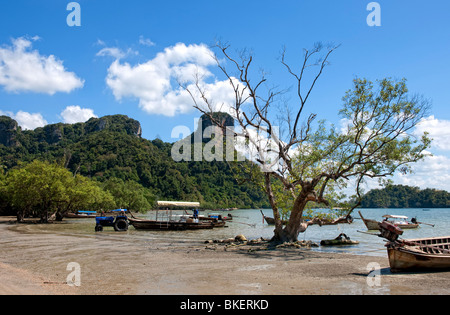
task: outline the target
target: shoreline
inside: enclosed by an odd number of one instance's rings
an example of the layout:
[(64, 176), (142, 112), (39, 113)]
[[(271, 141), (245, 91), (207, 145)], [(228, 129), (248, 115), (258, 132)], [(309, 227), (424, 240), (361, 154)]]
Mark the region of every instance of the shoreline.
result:
[[(450, 272), (391, 274), (387, 257), (381, 257), (319, 252), (306, 249), (284, 248), (273, 250), (251, 250), (244, 246), (229, 248), (222, 246), (212, 248), (200, 243), (179, 243), (175, 240), (150, 240), (145, 238), (128, 240), (117, 234), (78, 235), (66, 233), (37, 232), (26, 225), (8, 224), (8, 219), (0, 218), (0, 246), (2, 253), (0, 257), (0, 295), (9, 294), (20, 295), (245, 295), (372, 294), (450, 294)], [(80, 267), (80, 287), (67, 286), (67, 278), (70, 273), (67, 269), (69, 263), (77, 263)], [(376, 272), (380, 274), (380, 286), (368, 286), (368, 276), (371, 270), (370, 264), (377, 266)]]

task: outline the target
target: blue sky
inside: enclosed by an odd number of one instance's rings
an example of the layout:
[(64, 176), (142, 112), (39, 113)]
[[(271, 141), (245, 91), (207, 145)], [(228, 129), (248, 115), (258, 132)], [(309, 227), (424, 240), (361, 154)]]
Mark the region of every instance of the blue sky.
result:
[[(161, 72), (148, 72), (149, 67), (172, 62), (185, 51), (192, 51), (193, 56), (189, 61), (211, 72), (209, 79), (214, 82), (217, 72), (213, 65), (201, 59), (202, 49), (218, 38), (229, 42), (233, 49), (249, 48), (254, 54), (256, 66), (264, 68), (273, 83), (283, 88), (294, 85), (279, 62), (280, 51), (284, 45), (287, 49), (288, 62), (292, 65), (300, 64), (303, 48), (311, 48), (316, 41), (342, 45), (331, 57), (331, 66), (326, 69), (311, 97), (308, 110), (317, 113), (319, 118), (338, 122), (337, 113), (341, 106), (341, 98), (357, 76), (374, 80), (386, 77), (407, 78), (410, 91), (421, 94), (433, 101), (433, 107), (428, 120), (422, 125), (422, 129), (429, 130), (436, 141), (431, 150), (435, 156), (417, 166), (417, 175), (407, 178), (398, 178), (399, 183), (450, 189), (444, 182), (450, 182), (450, 130), (450, 79), (450, 27), (448, 22), (449, 2), (444, 0), (427, 1), (401, 0), (377, 1), (381, 8), (381, 27), (369, 27), (366, 22), (368, 0), (234, 1), (160, 1), (78, 0), (81, 10), (81, 27), (69, 27), (66, 22), (68, 0), (14, 0), (0, 3), (0, 113), (14, 117), (26, 128), (33, 128), (47, 123), (68, 122), (115, 114), (125, 114), (141, 122), (145, 139), (153, 139), (158, 136), (165, 141), (175, 141), (171, 136), (172, 129), (180, 124), (194, 129), (194, 119), (200, 115), (187, 104), (182, 104), (173, 77), (169, 78), (172, 86), (159, 89), (147, 84), (154, 82), (163, 84)], [(161, 90), (164, 101), (156, 104)], [(6, 65), (15, 71), (5, 74)], [(29, 72), (37, 74), (30, 78)]]

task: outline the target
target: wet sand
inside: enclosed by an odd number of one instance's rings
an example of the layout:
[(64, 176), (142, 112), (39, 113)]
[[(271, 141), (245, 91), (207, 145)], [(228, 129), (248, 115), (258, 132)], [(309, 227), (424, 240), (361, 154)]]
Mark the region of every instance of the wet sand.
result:
[[(120, 233), (101, 233), (86, 235), (71, 233), (55, 233), (29, 225), (7, 224), (8, 218), (0, 218), (0, 294), (53, 295), (135, 295), (139, 294), (158, 295), (276, 295), (321, 294), (450, 294), (450, 272), (426, 273), (390, 274), (387, 257), (378, 257), (315, 252), (307, 249), (285, 248), (273, 250), (261, 250), (246, 246), (237, 247), (213, 246), (193, 242), (184, 243), (172, 240), (150, 240), (143, 237), (132, 240), (122, 237)], [(80, 265), (81, 286), (71, 288), (67, 283), (67, 277), (71, 271), (67, 271), (68, 264), (74, 262)], [(376, 271), (380, 273), (380, 286), (368, 286), (369, 263), (376, 263), (379, 267)]]

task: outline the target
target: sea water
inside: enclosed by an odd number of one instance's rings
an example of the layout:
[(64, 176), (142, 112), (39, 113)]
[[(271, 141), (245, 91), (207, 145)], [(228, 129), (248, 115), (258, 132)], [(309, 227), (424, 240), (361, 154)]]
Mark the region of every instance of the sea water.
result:
[[(385, 240), (374, 235), (367, 234), (365, 233), (378, 234), (378, 231), (368, 231), (360, 217), (358, 211), (360, 211), (365, 218), (379, 221), (383, 220), (383, 215), (402, 215), (406, 216), (410, 219), (415, 218), (420, 222), (434, 225), (434, 228), (428, 225), (422, 224), (416, 229), (405, 229), (402, 238), (410, 239), (445, 236), (450, 236), (450, 209), (358, 209), (351, 214), (354, 219), (352, 224), (344, 224), (323, 226), (315, 225), (309, 227), (306, 232), (299, 235), (299, 239), (312, 241), (320, 245), (320, 240), (332, 239), (336, 238), (340, 233), (344, 233), (351, 239), (359, 242), (359, 245), (343, 246), (321, 246), (312, 250), (331, 252), (342, 252), (363, 255), (386, 256)], [(265, 211), (268, 216), (271, 210)]]
[[(90, 236), (103, 235), (130, 241), (137, 240), (144, 240), (150, 245), (154, 240), (163, 241), (173, 245), (194, 244), (200, 244), (208, 240), (218, 240), (232, 238), (240, 234), (244, 235), (248, 240), (260, 238), (269, 239), (273, 236), (274, 226), (268, 225), (264, 220), (260, 209), (222, 211), (221, 216), (233, 215), (233, 221), (227, 221), (226, 227), (203, 230), (179, 231), (152, 231), (136, 230), (131, 225), (127, 233), (117, 233), (111, 228), (105, 228), (103, 232), (94, 232), (95, 219), (66, 219), (63, 224), (59, 224), (36, 227), (36, 229), (44, 229), (48, 232)], [(358, 241), (359, 245), (326, 247), (326, 246), (312, 247), (313, 251), (349, 253), (359, 255), (386, 256), (385, 240), (376, 236), (367, 234), (361, 232), (377, 234), (377, 231), (368, 231), (356, 210), (352, 215), (354, 219), (353, 224), (345, 224), (322, 226), (314, 225), (309, 227), (306, 232), (299, 235), (299, 240), (311, 240), (319, 245), (321, 240), (336, 238), (339, 234), (344, 233), (353, 240)], [(383, 220), (382, 216), (387, 214), (394, 215), (405, 215), (410, 219), (415, 217), (417, 221), (435, 225), (434, 227), (422, 224), (418, 229), (405, 229), (402, 238), (410, 239), (445, 236), (450, 236), (450, 209), (358, 209), (366, 219)], [(155, 212), (151, 211), (146, 214), (136, 214), (140, 219), (155, 219)], [(267, 216), (273, 216), (271, 209), (266, 209), (262, 212)], [(185, 214), (181, 210), (172, 214)], [(209, 213), (201, 211), (199, 215), (206, 215)]]
[[(299, 235), (299, 240), (310, 240), (318, 244), (323, 240), (336, 238), (339, 234), (344, 233), (351, 239), (359, 242), (359, 245), (345, 246), (320, 246), (311, 250), (330, 252), (339, 252), (364, 255), (382, 256), (386, 256), (385, 240), (379, 237), (364, 233), (369, 233), (378, 234), (377, 231), (368, 231), (358, 213), (359, 210), (366, 219), (383, 220), (382, 216), (387, 214), (394, 215), (403, 215), (412, 218), (416, 218), (417, 221), (434, 225), (434, 228), (428, 225), (422, 224), (416, 229), (405, 229), (402, 238), (407, 239), (446, 236), (450, 236), (450, 209), (421, 209), (359, 209), (352, 214), (354, 219), (352, 224), (345, 224), (321, 226), (317, 225), (310, 226), (305, 232)], [(273, 236), (274, 227), (268, 225), (263, 220), (260, 210), (237, 210), (230, 213), (233, 215), (233, 221), (226, 224), (229, 226), (228, 231), (224, 230), (222, 232), (232, 234), (244, 234), (248, 239), (252, 239), (260, 237), (269, 238)], [(262, 210), (266, 216), (273, 216), (272, 210)], [(214, 230), (209, 233), (215, 233)]]

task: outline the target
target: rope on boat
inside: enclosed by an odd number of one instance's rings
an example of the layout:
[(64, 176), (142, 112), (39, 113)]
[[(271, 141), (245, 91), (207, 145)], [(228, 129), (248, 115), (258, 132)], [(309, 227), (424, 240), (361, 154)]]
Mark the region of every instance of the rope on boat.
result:
[(234, 221), (230, 221), (228, 222), (242, 224), (255, 228), (256, 226), (256, 224), (250, 224), (242, 222), (238, 222), (233, 220)]

